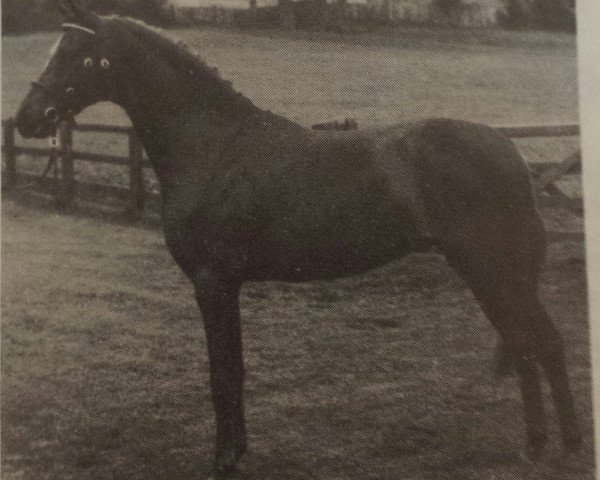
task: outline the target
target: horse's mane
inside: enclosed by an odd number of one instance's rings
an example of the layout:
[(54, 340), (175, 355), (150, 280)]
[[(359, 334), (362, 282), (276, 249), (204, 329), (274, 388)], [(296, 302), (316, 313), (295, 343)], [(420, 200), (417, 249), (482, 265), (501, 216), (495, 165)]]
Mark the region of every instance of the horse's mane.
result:
[(112, 24), (123, 28), (167, 62), (172, 67), (184, 75), (190, 76), (195, 83), (201, 84), (203, 88), (211, 88), (210, 95), (221, 101), (228, 97), (250, 105), (251, 101), (233, 89), (231, 82), (222, 78), (216, 68), (209, 66), (186, 42), (172, 40), (163, 30), (149, 25), (139, 20), (128, 17), (112, 16), (105, 19)]

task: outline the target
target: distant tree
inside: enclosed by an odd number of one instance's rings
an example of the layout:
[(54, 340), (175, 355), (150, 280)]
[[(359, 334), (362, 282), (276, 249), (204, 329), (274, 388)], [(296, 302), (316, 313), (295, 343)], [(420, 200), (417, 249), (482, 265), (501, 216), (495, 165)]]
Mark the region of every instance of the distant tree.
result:
[(278, 23), (280, 28), (288, 30), (294, 29), (296, 26), (296, 15), (294, 11), (294, 6), (292, 0), (278, 0)]
[(576, 28), (575, 7), (575, 0), (505, 0), (505, 13), (501, 17), (501, 23), (508, 28), (532, 28), (550, 30), (561, 30), (574, 32)]
[(89, 8), (96, 12), (100, 14), (106, 14), (115, 12), (118, 8), (119, 0), (90, 0), (88, 4)]
[(249, 0), (249, 10), (248, 15), (249, 21), (251, 26), (256, 26), (257, 20), (257, 0)]
[(575, 31), (576, 27), (575, 10), (575, 5), (574, 0), (533, 0), (532, 5), (532, 12), (534, 23), (538, 28), (557, 30)]
[[(61, 19), (55, 0), (2, 0), (2, 34), (22, 33), (43, 30), (52, 30), (60, 27)], [(95, 11), (102, 14), (113, 13), (135, 17), (156, 25), (167, 26), (173, 22), (172, 12), (168, 7), (167, 0), (89, 0), (84, 3)]]
[(327, 28), (337, 30), (343, 30), (347, 28), (348, 20), (348, 7), (347, 0), (336, 0), (329, 5), (330, 17), (328, 23)]
[(441, 12), (445, 15), (449, 16), (462, 4), (462, 0), (434, 0), (434, 6)]
[(513, 29), (521, 29), (529, 27), (531, 24), (531, 9), (527, 0), (505, 0), (505, 9), (504, 13), (501, 13), (499, 21), (505, 27)]
[(389, 22), (391, 17), (390, 6), (390, 0), (382, 0), (375, 14), (377, 22), (385, 24)]
[(2, 10), (2, 33), (14, 33), (28, 30), (24, 24), (24, 21), (27, 17), (27, 13), (32, 11), (33, 4), (33, 0), (2, 0), (1, 6)]
[(116, 14), (134, 17), (145, 21), (152, 24), (166, 26), (172, 22), (172, 11), (170, 4), (167, 0), (88, 0), (87, 3), (92, 10), (100, 14)]
[(300, 29), (311, 30), (320, 30), (324, 28), (327, 22), (328, 11), (326, 0), (297, 0), (293, 5), (296, 27)]
[(50, 30), (58, 27), (60, 23), (60, 16), (54, 2), (50, 0), (2, 0), (2, 35), (7, 34), (22, 33), (39, 30)]
[(152, 24), (165, 26), (169, 24), (170, 17), (167, 2), (167, 0), (125, 0), (117, 4), (117, 13), (132, 16), (140, 19)]

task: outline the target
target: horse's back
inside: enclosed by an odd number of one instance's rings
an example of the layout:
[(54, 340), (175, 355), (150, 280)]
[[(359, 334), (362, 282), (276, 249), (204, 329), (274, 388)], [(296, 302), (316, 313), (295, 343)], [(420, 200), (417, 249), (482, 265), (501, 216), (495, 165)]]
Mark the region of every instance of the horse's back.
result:
[(529, 211), (535, 208), (529, 171), (524, 161), (512, 141), (501, 133), (486, 125), (451, 119), (435, 118), (416, 122), (406, 123), (380, 128), (376, 127), (350, 131), (334, 131), (319, 134), (317, 143), (339, 151), (334, 156), (351, 163), (346, 166), (352, 168), (352, 158), (370, 163), (393, 184), (398, 182), (398, 194), (406, 196), (406, 189), (411, 190), (404, 181), (407, 176), (418, 175), (421, 184), (419, 190), (423, 195), (427, 190), (431, 199), (443, 196), (446, 201), (463, 196), (462, 204), (455, 207), (465, 207), (468, 203), (464, 197), (470, 195), (475, 199), (483, 201), (477, 208), (507, 208), (516, 211), (525, 208)]

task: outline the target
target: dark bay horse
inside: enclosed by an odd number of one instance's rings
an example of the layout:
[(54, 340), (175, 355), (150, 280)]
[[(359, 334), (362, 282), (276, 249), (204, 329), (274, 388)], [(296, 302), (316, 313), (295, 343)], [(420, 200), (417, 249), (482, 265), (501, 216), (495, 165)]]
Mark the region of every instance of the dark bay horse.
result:
[(545, 251), (545, 232), (534, 202), (528, 169), (512, 142), (489, 127), (456, 120), (434, 119), (372, 131), (315, 132), (255, 106), (183, 46), (139, 22), (126, 18), (97, 16), (73, 0), (59, 2), (65, 18), (64, 33), (48, 65), (23, 102), (18, 113), (18, 128), (24, 137), (50, 136), (57, 122), (99, 101), (112, 101), (125, 109), (141, 138), (160, 182), (165, 240), (175, 260), (192, 281), (205, 326), (209, 355), (212, 399), (216, 415), (216, 475), (225, 476), (232, 472), (247, 446), (242, 391), (244, 375), (238, 294), (244, 281), (274, 279), (292, 281), (332, 278), (359, 273), (418, 250), (438, 247), (471, 288), (486, 315), (497, 330), (520, 380), (530, 456), (538, 456), (548, 438), (538, 365), (542, 367), (551, 386), (566, 449), (577, 449), (582, 441), (566, 370), (563, 340), (537, 297), (538, 278)]

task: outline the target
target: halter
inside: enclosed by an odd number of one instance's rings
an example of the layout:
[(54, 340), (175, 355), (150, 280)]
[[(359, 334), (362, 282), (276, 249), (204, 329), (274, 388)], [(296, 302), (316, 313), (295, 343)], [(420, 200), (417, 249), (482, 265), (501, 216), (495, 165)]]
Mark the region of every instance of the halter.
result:
[[(76, 90), (70, 86), (66, 88), (64, 92), (60, 91), (60, 92), (49, 86), (44, 84), (38, 80), (31, 82), (33, 87), (37, 88), (43, 91), (56, 101), (56, 102), (65, 101), (69, 94), (71, 94)], [(64, 30), (75, 30), (83, 32), (89, 35), (96, 36), (96, 31), (78, 24), (65, 22), (61, 25)], [(101, 62), (102, 68), (107, 69), (110, 64), (104, 57)]]
[(62, 28), (66, 30), (78, 30), (86, 33), (92, 35), (96, 35), (95, 31), (89, 28), (73, 23), (62, 23)]

